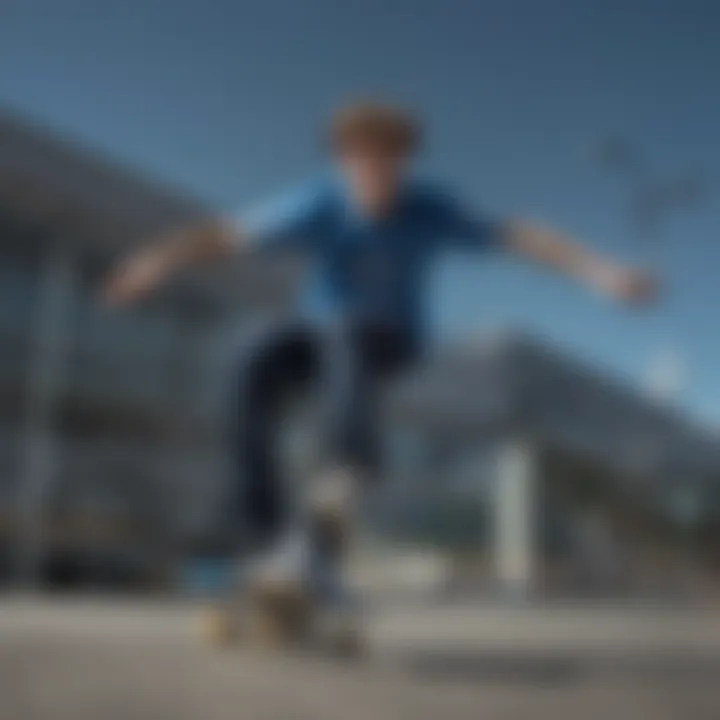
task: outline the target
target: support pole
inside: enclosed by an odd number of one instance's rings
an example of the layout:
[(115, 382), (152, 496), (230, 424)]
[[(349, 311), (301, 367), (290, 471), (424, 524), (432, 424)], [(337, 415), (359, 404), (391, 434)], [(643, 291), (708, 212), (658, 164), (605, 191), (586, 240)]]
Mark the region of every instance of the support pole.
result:
[(537, 492), (538, 470), (537, 451), (528, 439), (513, 438), (503, 443), (499, 450), (496, 481), (494, 523), (494, 560), (497, 579), (502, 592), (512, 598), (524, 600), (529, 598), (534, 588), (537, 557)]
[(57, 403), (66, 374), (67, 356), (71, 341), (71, 315), (75, 284), (75, 270), (72, 255), (58, 244), (47, 248), (41, 260), (35, 319), (27, 379), (27, 388), (19, 488), (18, 571), (20, 581), (35, 585), (40, 579), (46, 551), (45, 540), (45, 527), (47, 516), (47, 504), (52, 486), (57, 476), (58, 461), (54, 425)]

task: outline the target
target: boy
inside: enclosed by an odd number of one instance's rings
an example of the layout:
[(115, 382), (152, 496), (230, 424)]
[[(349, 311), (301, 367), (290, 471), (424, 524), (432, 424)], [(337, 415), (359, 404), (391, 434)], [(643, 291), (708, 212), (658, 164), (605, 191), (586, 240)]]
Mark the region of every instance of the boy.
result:
[[(408, 174), (408, 164), (421, 145), (421, 130), (414, 117), (397, 108), (368, 102), (343, 108), (334, 116), (327, 140), (336, 171), (240, 218), (222, 219), (179, 232), (130, 258), (110, 277), (106, 290), (109, 301), (120, 304), (137, 301), (182, 267), (253, 249), (288, 248), (305, 252), (315, 262), (295, 320), (278, 326), (255, 342), (241, 365), (237, 446), (243, 479), (242, 506), (255, 543), (275, 548), (265, 566), (276, 568), (265, 577), (276, 577), (280, 566), (301, 584), (340, 588), (337, 569), (343, 535), (355, 504), (353, 495), (378, 462), (373, 433), (377, 382), (415, 363), (426, 347), (423, 285), (440, 250), (457, 246), (474, 251), (505, 250), (544, 264), (618, 300), (633, 303), (650, 300), (655, 291), (652, 281), (640, 272), (616, 265), (574, 244), (558, 233), (520, 222), (501, 222), (466, 210), (441, 189), (414, 181)], [(290, 381), (309, 378), (318, 379), (328, 411), (327, 437), (331, 460), (326, 476), (319, 480), (305, 534), (282, 542), (282, 501), (271, 455), (271, 438), (280, 395)], [(289, 562), (287, 548), (306, 550), (303, 560)]]

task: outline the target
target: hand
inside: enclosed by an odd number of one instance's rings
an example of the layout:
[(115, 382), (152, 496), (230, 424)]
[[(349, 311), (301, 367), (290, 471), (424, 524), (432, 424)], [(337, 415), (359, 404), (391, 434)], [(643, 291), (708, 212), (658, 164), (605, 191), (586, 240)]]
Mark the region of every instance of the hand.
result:
[(648, 273), (638, 270), (629, 268), (604, 265), (594, 268), (591, 274), (591, 280), (602, 292), (619, 302), (630, 305), (642, 306), (652, 304), (658, 297), (660, 288), (658, 280)]
[(104, 286), (103, 293), (106, 301), (113, 306), (120, 306), (133, 303), (142, 299), (152, 292), (165, 278), (169, 271), (167, 259), (155, 249), (143, 251), (125, 260), (111, 273)]

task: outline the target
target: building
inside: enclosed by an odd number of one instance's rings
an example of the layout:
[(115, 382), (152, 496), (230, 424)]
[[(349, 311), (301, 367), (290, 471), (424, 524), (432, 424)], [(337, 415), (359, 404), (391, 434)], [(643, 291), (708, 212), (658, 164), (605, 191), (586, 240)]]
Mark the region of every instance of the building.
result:
[[(174, 226), (203, 219), (211, 209), (6, 113), (0, 122), (0, 574), (38, 578), (70, 572), (159, 581), (184, 551), (188, 538), (212, 536), (227, 488), (222, 409), (223, 362), (240, 327), (259, 310), (279, 312), (293, 291), (294, 268), (288, 263), (226, 267), (176, 283), (133, 310), (109, 311), (98, 298), (98, 284), (110, 263), (133, 245)], [(548, 567), (548, 547), (589, 548), (579, 563), (593, 567), (603, 565), (602, 537), (611, 523), (642, 527), (703, 527), (716, 536), (720, 453), (716, 440), (677, 412), (524, 335), (509, 334), (445, 350), (389, 393), (383, 435), (387, 444), (388, 480), (377, 526), (387, 534), (418, 538), (485, 556), (501, 586), (523, 595), (536, 586)], [(298, 425), (305, 449), (313, 429), (306, 416)]]
[[(404, 523), (393, 517), (389, 525), (427, 533), (426, 523), (448, 543), (484, 552), (493, 567), (492, 577), (504, 588), (523, 595), (549, 579), (553, 566), (574, 565), (575, 574), (608, 589), (612, 567), (624, 562), (636, 588), (653, 563), (661, 565), (651, 582), (663, 582), (671, 588), (678, 574), (699, 566), (717, 574), (718, 522), (720, 515), (720, 444), (714, 434), (683, 416), (677, 409), (612, 378), (598, 368), (568, 356), (527, 334), (501, 333), (467, 345), (447, 349), (397, 389), (392, 401), (395, 433), (394, 511), (401, 507)], [(468, 509), (486, 522), (468, 528)], [(444, 522), (437, 522), (443, 506), (446, 513)]]
[(256, 265), (221, 269), (172, 286), (140, 307), (119, 312), (104, 307), (99, 297), (99, 283), (109, 264), (122, 253), (160, 232), (203, 219), (210, 210), (179, 193), (147, 180), (7, 112), (0, 116), (0, 367), (0, 567), (34, 574), (52, 558), (88, 550), (128, 563), (141, 557), (152, 565), (174, 543), (205, 522), (223, 474), (218, 450), (218, 411), (211, 384), (218, 358), (218, 338), (228, 337), (242, 321), (249, 305), (273, 308), (281, 304), (288, 284), (284, 271)]

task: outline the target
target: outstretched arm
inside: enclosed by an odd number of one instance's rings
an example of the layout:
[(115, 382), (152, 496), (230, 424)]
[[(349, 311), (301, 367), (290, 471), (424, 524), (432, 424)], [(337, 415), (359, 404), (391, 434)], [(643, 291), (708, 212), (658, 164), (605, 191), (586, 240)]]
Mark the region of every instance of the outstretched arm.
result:
[(586, 249), (558, 232), (522, 222), (510, 222), (504, 232), (504, 245), (513, 252), (521, 256), (548, 266), (562, 273), (577, 279), (582, 283), (622, 302), (640, 304), (652, 301), (657, 294), (657, 281), (645, 272), (613, 262)]
[(236, 227), (218, 220), (171, 233), (128, 257), (113, 270), (105, 283), (104, 294), (107, 301), (114, 305), (129, 304), (140, 300), (149, 294), (178, 272), (186, 268), (213, 261), (233, 252), (245, 244), (242, 232)]
[(120, 305), (134, 302), (146, 296), (177, 272), (185, 268), (220, 259), (226, 255), (252, 248), (309, 250), (322, 210), (324, 195), (321, 188), (311, 185), (296, 188), (244, 213), (239, 217), (211, 220), (203, 224), (173, 233), (132, 255), (117, 267), (105, 284), (106, 299), (112, 304)]

